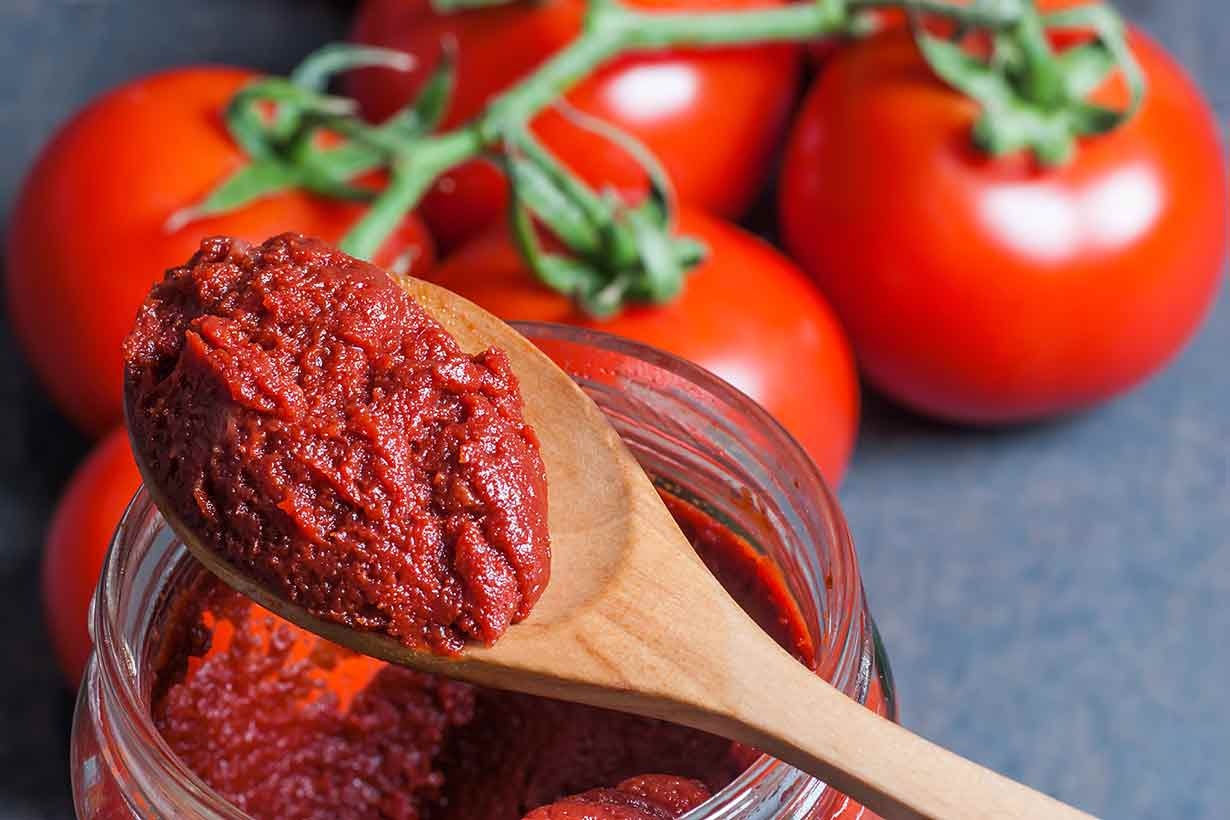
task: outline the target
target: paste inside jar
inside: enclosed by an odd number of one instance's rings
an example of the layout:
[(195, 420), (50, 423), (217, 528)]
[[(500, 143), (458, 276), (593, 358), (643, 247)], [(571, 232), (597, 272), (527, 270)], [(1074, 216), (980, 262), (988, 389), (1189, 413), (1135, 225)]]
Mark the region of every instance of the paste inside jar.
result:
[(526, 617), (548, 583), (550, 562), (545, 470), (534, 433), (524, 420), (518, 383), (505, 352), (493, 348), (471, 356), (385, 272), (312, 239), (288, 233), (255, 246), (229, 238), (208, 238), (187, 265), (171, 270), (152, 289), (124, 346), (126, 411), (139, 457), (176, 515), (239, 569), (313, 614), (351, 627), (385, 633), (408, 645), (454, 654), (470, 639), (492, 643), (513, 623)]
[[(174, 752), (213, 789), (255, 818), (424, 818), (436, 820), (668, 820), (691, 809), (728, 784), (757, 757), (755, 750), (678, 725), (565, 702), (478, 687), (391, 666), (333, 645), (277, 618), (204, 574), (193, 588), (176, 600), (153, 699), (155, 724)], [(706, 564), (745, 610), (800, 661), (811, 665), (815, 655), (805, 625), (775, 565), (734, 534), (691, 505), (667, 496), (668, 507)]]

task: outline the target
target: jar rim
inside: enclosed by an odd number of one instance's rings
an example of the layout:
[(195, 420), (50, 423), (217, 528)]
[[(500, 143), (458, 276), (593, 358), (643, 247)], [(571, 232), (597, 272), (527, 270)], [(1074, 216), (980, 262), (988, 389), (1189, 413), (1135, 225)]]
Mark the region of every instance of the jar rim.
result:
[[(854, 546), (835, 496), (813, 461), (785, 428), (750, 397), (704, 368), (658, 348), (598, 330), (545, 322), (510, 322), (519, 331), (533, 341), (558, 341), (594, 348), (633, 359), (669, 373), (749, 418), (772, 442), (782, 475), (790, 475), (797, 492), (809, 501), (810, 524), (822, 527), (829, 550), (830, 570), (822, 581), (841, 606), (826, 608), (826, 615), (839, 617), (822, 625), (824, 634), (815, 636), (817, 661), (825, 664), (820, 674), (860, 702), (865, 699), (869, 677), (865, 668), (848, 669), (850, 662), (867, 655), (868, 630), (864, 620), (864, 596)], [(112, 697), (143, 748), (136, 763), (174, 777), (160, 780), (155, 791), (174, 790), (173, 800), (191, 800), (194, 806), (228, 818), (249, 817), (212, 789), (179, 760), (154, 725), (147, 698), (141, 693), (138, 650), (129, 645), (120, 623), (120, 592), (137, 540), (124, 537), (149, 514), (160, 516), (142, 486), (129, 504), (111, 542), (90, 613), (91, 635), (96, 636), (94, 658), (104, 697)], [(748, 791), (774, 775), (786, 775), (789, 804), (814, 804), (824, 784), (767, 755), (763, 755), (701, 806), (683, 815), (679, 820), (703, 820), (726, 816), (745, 802)]]

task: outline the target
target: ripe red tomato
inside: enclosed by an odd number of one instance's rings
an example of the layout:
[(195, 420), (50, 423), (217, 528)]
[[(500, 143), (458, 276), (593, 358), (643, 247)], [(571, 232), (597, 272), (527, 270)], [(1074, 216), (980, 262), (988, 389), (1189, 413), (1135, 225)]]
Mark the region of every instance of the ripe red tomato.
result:
[[(726, 217), (742, 215), (759, 192), (793, 102), (800, 69), (800, 49), (792, 45), (740, 49), (680, 50), (621, 59), (599, 70), (565, 97), (573, 106), (635, 135), (663, 162), (682, 200)], [(578, 35), (585, 4), (583, 0), (549, 0), (447, 14), (435, 13), (429, 0), (367, 0), (361, 5), (352, 34), (355, 40), (404, 50), (420, 58), (416, 69), (408, 74), (374, 68), (349, 75), (348, 87), (371, 119), (383, 119), (411, 98), (438, 61), (442, 42), (452, 37), (458, 44), (458, 84), (445, 126), (455, 125), (475, 115), (487, 99), (515, 82)], [(475, 161), (443, 177), (424, 202), (423, 213), (441, 245), (450, 248), (503, 216), (506, 184), (491, 164)], [(632, 191), (643, 189), (644, 173), (627, 154), (606, 140), (576, 126), (556, 110), (547, 110), (534, 121), (535, 132), (560, 158), (592, 184)], [(778, 5), (782, 0), (638, 0), (632, 5), (660, 10), (695, 11), (733, 10)]]
[(45, 615), (54, 649), (65, 677), (72, 686), (78, 686), (91, 646), (87, 625), (88, 609), (112, 535), (128, 503), (140, 485), (141, 480), (131, 454), (125, 429), (119, 427), (102, 439), (73, 474), (55, 510), (47, 537), (42, 569), (42, 591)]
[[(226, 233), (257, 241), (290, 229), (336, 241), (359, 215), (358, 207), (296, 192), (272, 196), (230, 214), (196, 222), (171, 233), (164, 226), (173, 213), (196, 202), (243, 163), (243, 156), (225, 132), (220, 113), (233, 93), (255, 75), (235, 68), (193, 67), (142, 77), (101, 97), (71, 119), (44, 150), (26, 180), (14, 210), (8, 232), (6, 276), (9, 318), (33, 367), (60, 408), (80, 427), (97, 435), (121, 421), (121, 344), (150, 285), (168, 268), (186, 262), (204, 236)], [(430, 260), (432, 249), (422, 224), (411, 217), (381, 251), (384, 261), (418, 248), (421, 263)]]
[[(781, 230), (787, 248), (819, 284), (844, 322), (866, 375), (880, 390), (922, 411), (966, 423), (1020, 422), (1090, 405), (1127, 389), (1161, 366), (1184, 344), (1207, 311), (1221, 276), (1227, 237), (1227, 184), (1215, 122), (1195, 86), (1159, 46), (1136, 32), (1129, 41), (1149, 80), (1148, 96), (1136, 116), (1111, 134), (1081, 140), (1074, 161), (1059, 169), (1041, 169), (1026, 155), (987, 159), (970, 142), (978, 106), (941, 83), (926, 67), (907, 32), (887, 32), (843, 51), (830, 62), (805, 101), (789, 140), (780, 189)], [(1098, 93), (1105, 99), (1123, 97), (1122, 82), (1112, 82)]]
[(854, 442), (858, 415), (858, 383), (849, 347), (832, 311), (800, 271), (768, 244), (729, 224), (687, 208), (681, 214), (679, 230), (708, 244), (709, 258), (689, 273), (682, 296), (670, 305), (632, 307), (610, 321), (595, 321), (577, 311), (568, 299), (540, 284), (526, 266), (504, 228), (494, 228), (461, 248), (427, 276), (431, 280), (453, 290), (505, 319), (549, 321), (592, 327), (652, 345), (698, 363), (742, 390), (769, 410), (804, 446), (833, 486), (840, 482)]

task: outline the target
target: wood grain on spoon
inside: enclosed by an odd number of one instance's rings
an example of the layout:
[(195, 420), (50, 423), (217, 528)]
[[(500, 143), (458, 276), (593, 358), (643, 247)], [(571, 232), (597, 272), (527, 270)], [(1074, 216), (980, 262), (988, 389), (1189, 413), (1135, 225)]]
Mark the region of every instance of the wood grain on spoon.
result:
[[(525, 397), (525, 417), (539, 434), (549, 485), (553, 580), (527, 620), (512, 627), (493, 647), (471, 646), (456, 658), (412, 650), (393, 639), (318, 619), (241, 574), (178, 520), (158, 488), (147, 480), (147, 490), (178, 536), (207, 568), (237, 590), (288, 620), (327, 639), (396, 664), (491, 686), (665, 719), (749, 744), (816, 776), (888, 818), (998, 818), (1087, 817), (1083, 813), (955, 755), (870, 712), (801, 665), (747, 617), (701, 563), (658, 496), (656, 490), (596, 405), (548, 358), (504, 322), (450, 292), (418, 280), (403, 281), (410, 294), (470, 352), (497, 345), (508, 353)], [(148, 477), (137, 446), (137, 464)]]

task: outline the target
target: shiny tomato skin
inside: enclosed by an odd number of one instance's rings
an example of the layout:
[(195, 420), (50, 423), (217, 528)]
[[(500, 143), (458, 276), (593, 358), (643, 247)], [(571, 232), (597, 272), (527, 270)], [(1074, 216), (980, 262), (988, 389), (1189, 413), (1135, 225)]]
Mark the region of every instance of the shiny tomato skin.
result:
[[(164, 228), (170, 215), (195, 202), (244, 163), (244, 157), (224, 130), (220, 113), (233, 93), (254, 76), (250, 71), (221, 67), (192, 67), (142, 77), (100, 97), (69, 120), (43, 150), (24, 183), (9, 225), (6, 272), (8, 315), (31, 364), (61, 410), (83, 430), (98, 436), (120, 422), (121, 344), (148, 289), (166, 269), (187, 261), (205, 235), (227, 234), (258, 241), (289, 229), (336, 241), (360, 214), (359, 207), (296, 192), (270, 196), (229, 214), (196, 222), (171, 233)], [(421, 222), (409, 217), (382, 252), (383, 261), (417, 248), (420, 264), (430, 264), (432, 245)]]
[[(753, 48), (685, 50), (620, 58), (582, 82), (565, 97), (576, 108), (613, 124), (640, 139), (663, 162), (682, 200), (728, 218), (743, 214), (761, 189), (795, 97), (801, 62), (801, 49), (792, 45)], [(584, 0), (545, 0), (442, 15), (433, 11), (429, 0), (366, 0), (360, 7), (351, 36), (355, 40), (404, 50), (420, 58), (415, 70), (402, 74), (388, 70), (363, 70), (348, 77), (348, 90), (361, 102), (368, 117), (380, 121), (409, 100), (438, 59), (441, 41), (451, 38), (458, 44), (458, 85), (445, 125), (453, 126), (475, 115), (489, 98), (521, 78), (577, 36), (584, 10)], [(482, 162), (468, 164), (442, 179), (424, 201), (423, 212), (442, 247), (450, 248), (502, 217), (507, 188), (495, 167)], [(645, 177), (637, 164), (609, 141), (577, 127), (555, 109), (548, 109), (534, 121), (535, 130), (552, 150), (591, 184), (633, 191), (643, 190)], [(639, 0), (632, 5), (666, 11), (734, 10), (779, 5), (781, 0)]]
[(703, 241), (709, 248), (708, 259), (689, 273), (682, 296), (670, 305), (632, 307), (611, 320), (596, 321), (577, 311), (569, 300), (541, 285), (530, 273), (503, 229), (497, 226), (463, 246), (429, 274), (428, 279), (453, 290), (507, 320), (547, 321), (595, 328), (648, 344), (695, 362), (728, 381), (767, 408), (808, 451), (832, 486), (840, 482), (852, 448), (858, 421), (858, 386), (853, 360), (843, 332), (829, 307), (802, 273), (774, 248), (736, 227), (698, 211), (684, 209), (678, 230)]
[[(978, 108), (931, 75), (906, 32), (887, 32), (844, 51), (832, 60), (807, 96), (789, 139), (780, 188), (780, 228), (787, 249), (820, 285), (846, 326), (865, 375), (877, 388), (920, 411), (964, 423), (1009, 423), (1033, 420), (1089, 406), (1132, 387), (1171, 358), (1197, 328), (1220, 284), (1227, 239), (1227, 182), (1216, 127), (1205, 101), (1181, 69), (1152, 41), (1135, 31), (1129, 40), (1150, 81), (1145, 104), (1134, 118), (1112, 134), (1081, 140), (1074, 161), (1061, 169), (1041, 170), (1024, 154), (992, 160), (972, 147), (970, 133)], [(1122, 84), (1112, 82), (1098, 96), (1122, 99)]]
[(72, 475), (58, 502), (48, 531), (42, 565), (42, 593), (45, 617), (59, 664), (67, 682), (75, 688), (79, 684), (91, 647), (87, 624), (88, 609), (114, 530), (129, 502), (141, 483), (124, 428), (117, 428), (100, 441)]

